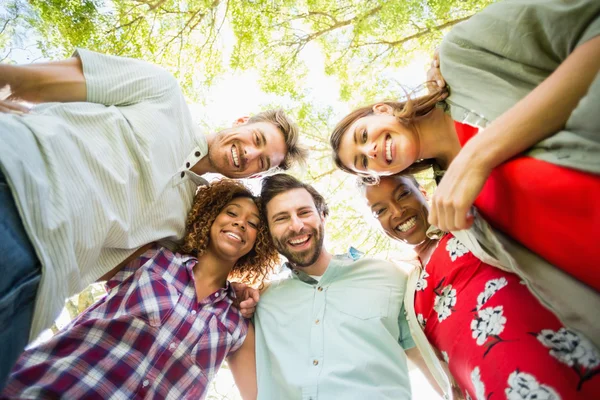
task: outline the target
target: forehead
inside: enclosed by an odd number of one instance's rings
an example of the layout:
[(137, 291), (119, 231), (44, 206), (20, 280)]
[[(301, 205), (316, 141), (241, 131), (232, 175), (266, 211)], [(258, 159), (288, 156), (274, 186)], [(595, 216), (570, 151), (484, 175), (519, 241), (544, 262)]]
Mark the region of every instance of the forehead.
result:
[(386, 199), (393, 198), (394, 190), (400, 185), (411, 186), (409, 187), (414, 188), (414, 185), (410, 179), (406, 177), (402, 176), (394, 176), (390, 177), (381, 177), (379, 184), (376, 185), (366, 186), (366, 197), (369, 205)]
[(360, 127), (358, 126), (365, 123), (368, 117), (362, 117), (353, 122), (343, 133), (340, 140), (340, 148), (338, 154), (341, 162), (348, 168), (352, 170), (357, 170), (354, 166), (354, 158), (356, 154), (356, 144), (354, 140), (355, 134), (356, 129)]
[(224, 208), (231, 206), (250, 212), (257, 213), (258, 209), (255, 203), (251, 198), (247, 197), (237, 197), (228, 202)]
[(280, 194), (272, 198), (267, 205), (267, 213), (271, 215), (282, 212), (290, 212), (299, 208), (308, 207), (316, 208), (313, 198), (307, 190), (302, 188), (296, 188), (298, 189), (293, 189)]

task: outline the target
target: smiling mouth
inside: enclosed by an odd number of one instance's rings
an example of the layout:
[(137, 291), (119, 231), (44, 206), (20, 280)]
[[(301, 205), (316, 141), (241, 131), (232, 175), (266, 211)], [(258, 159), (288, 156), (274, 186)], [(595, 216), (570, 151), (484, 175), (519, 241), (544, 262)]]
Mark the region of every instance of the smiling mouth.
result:
[(242, 238), (238, 234), (231, 232), (224, 232), (226, 236), (227, 236), (233, 239), (234, 240), (238, 241), (242, 243), (244, 242)]
[(240, 168), (238, 151), (235, 145), (232, 145), (231, 148), (231, 154), (234, 166), (238, 168)]
[(388, 164), (390, 164), (392, 161), (392, 139), (390, 135), (389, 134), (386, 138), (385, 143), (385, 159)]
[(305, 235), (292, 239), (288, 240), (288, 244), (289, 244), (293, 247), (301, 246), (305, 244), (310, 240), (311, 236), (312, 235)]
[(415, 215), (404, 222), (398, 225), (395, 229), (400, 232), (406, 232), (415, 226), (417, 219)]

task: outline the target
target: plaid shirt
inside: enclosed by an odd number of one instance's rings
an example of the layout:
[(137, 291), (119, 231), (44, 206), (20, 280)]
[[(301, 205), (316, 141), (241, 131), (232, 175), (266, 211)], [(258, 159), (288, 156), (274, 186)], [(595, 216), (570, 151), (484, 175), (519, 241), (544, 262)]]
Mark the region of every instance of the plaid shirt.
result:
[(209, 384), (226, 356), (240, 347), (246, 336), (248, 325), (231, 301), (235, 294), (229, 284), (201, 301), (197, 300), (192, 268), (198, 263), (196, 258), (175, 253), (156, 245), (126, 267), (107, 283), (108, 293), (103, 299), (93, 305), (58, 334), (48, 341), (23, 353), (13, 370), (2, 396), (23, 398), (124, 399), (140, 398), (165, 399), (203, 398)]

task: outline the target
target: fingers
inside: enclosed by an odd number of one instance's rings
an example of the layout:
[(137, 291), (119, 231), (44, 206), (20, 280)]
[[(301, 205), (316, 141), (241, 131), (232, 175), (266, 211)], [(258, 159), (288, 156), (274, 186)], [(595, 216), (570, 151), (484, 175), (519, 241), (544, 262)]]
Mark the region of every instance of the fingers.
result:
[(254, 315), (255, 311), (255, 307), (251, 307), (251, 308), (244, 309), (240, 309), (240, 311), (243, 317), (249, 319)]
[(29, 108), (21, 104), (14, 101), (8, 100), (0, 100), (0, 112), (21, 115), (29, 112)]
[(459, 201), (452, 200), (448, 197), (444, 198), (442, 196), (434, 194), (428, 221), (431, 224), (446, 232), (461, 230), (470, 228), (474, 220), (473, 215), (469, 212), (470, 208), (470, 204), (466, 205)]
[(260, 298), (260, 293), (258, 289), (249, 287), (248, 290), (249, 299), (250, 298), (252, 299), (256, 302), (254, 303), (258, 303)]

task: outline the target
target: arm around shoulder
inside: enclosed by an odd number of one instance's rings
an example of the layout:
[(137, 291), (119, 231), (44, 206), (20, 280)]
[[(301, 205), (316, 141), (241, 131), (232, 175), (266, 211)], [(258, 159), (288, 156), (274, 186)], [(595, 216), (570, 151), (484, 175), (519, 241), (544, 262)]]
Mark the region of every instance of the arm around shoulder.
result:
[(250, 322), (246, 337), (242, 345), (239, 349), (228, 356), (227, 360), (235, 382), (239, 390), (241, 395), (244, 400), (253, 400), (257, 398), (257, 381), (255, 355), (255, 334), (253, 324)]

